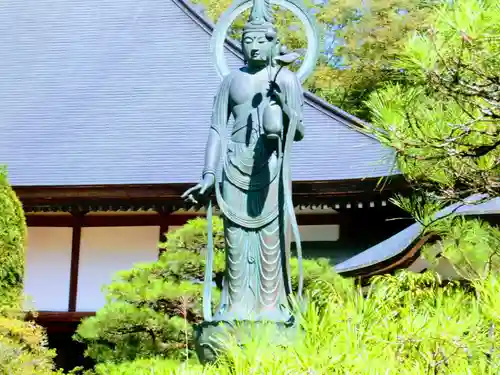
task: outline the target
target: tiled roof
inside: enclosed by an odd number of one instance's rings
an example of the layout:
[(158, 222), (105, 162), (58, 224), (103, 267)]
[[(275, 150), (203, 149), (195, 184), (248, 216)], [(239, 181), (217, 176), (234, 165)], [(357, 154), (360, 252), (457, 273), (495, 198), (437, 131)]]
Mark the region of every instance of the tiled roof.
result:
[[(16, 186), (35, 186), (178, 183), (197, 181), (201, 172), (213, 98), (220, 82), (210, 59), (210, 27), (202, 23), (187, 5), (177, 0), (25, 0), (3, 2), (0, 12), (0, 75), (0, 163), (8, 166), (11, 183)], [(385, 176), (392, 172), (392, 152), (370, 137), (355, 130), (357, 119), (307, 94), (305, 110), (306, 139), (294, 145), (292, 160), (293, 180), (330, 180)], [(235, 68), (241, 65), (240, 57), (228, 46), (227, 56), (230, 66)]]
[[(404, 251), (422, 234), (423, 228), (421, 224), (417, 222), (400, 232), (380, 243), (335, 266), (336, 271), (341, 274), (370, 267), (399, 255)], [(474, 195), (461, 202), (453, 204), (442, 209), (433, 216), (433, 220), (445, 217), (452, 214), (467, 216), (500, 214), (500, 197), (489, 198), (484, 195)]]

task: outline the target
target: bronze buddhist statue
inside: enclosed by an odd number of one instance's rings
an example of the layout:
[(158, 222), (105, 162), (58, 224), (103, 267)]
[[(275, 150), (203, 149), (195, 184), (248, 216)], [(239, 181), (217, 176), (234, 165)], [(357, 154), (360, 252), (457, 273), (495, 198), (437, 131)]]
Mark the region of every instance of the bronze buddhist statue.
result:
[[(211, 311), (212, 255), (211, 230), (209, 230), (209, 242), (205, 277), (204, 320), (214, 328), (218, 323), (231, 324), (238, 322), (271, 322), (286, 326), (294, 326), (294, 317), (289, 297), (292, 292), (289, 262), (292, 234), (297, 245), (300, 266), (300, 238), (291, 196), (290, 153), (293, 142), (302, 140), (304, 136), (303, 111), (304, 100), (300, 76), (285, 67), (297, 59), (300, 55), (285, 52), (279, 41), (269, 0), (254, 0), (249, 18), (243, 29), (241, 44), (245, 62), (242, 68), (225, 74), (215, 98), (208, 140), (205, 153), (205, 163), (200, 183), (185, 192), (183, 197), (195, 202), (207, 196), (213, 188), (223, 218), (226, 249), (226, 268), (220, 305), (213, 316)], [(206, 327), (198, 341), (203, 345), (208, 345)], [(239, 1), (228, 14), (249, 2)], [(302, 294), (302, 274), (300, 274), (298, 297)], [(211, 204), (208, 211), (211, 226)], [(298, 9), (304, 13), (305, 8), (301, 5)], [(297, 2), (288, 2), (297, 8)], [(216, 179), (221, 168), (220, 181)]]

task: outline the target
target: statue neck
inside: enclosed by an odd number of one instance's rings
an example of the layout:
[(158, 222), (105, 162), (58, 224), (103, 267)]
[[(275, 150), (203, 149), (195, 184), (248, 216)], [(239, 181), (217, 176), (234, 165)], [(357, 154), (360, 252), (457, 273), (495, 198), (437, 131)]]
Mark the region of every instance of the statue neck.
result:
[(247, 69), (248, 73), (253, 74), (259, 73), (260, 72), (268, 67), (268, 65), (266, 62), (258, 63), (250, 63), (250, 61), (247, 65)]

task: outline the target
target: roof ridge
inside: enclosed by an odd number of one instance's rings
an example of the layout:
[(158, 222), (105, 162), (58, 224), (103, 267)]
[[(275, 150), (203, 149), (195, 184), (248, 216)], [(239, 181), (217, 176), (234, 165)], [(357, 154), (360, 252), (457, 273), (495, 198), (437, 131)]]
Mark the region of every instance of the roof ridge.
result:
[[(325, 114), (332, 118), (372, 139), (378, 140), (375, 136), (367, 132), (365, 129), (372, 126), (363, 120), (327, 102), (321, 98), (307, 90), (304, 90), (304, 94), (306, 102)], [(199, 26), (203, 29), (211, 36), (215, 28), (215, 24), (199, 13), (188, 0), (171, 0)], [(230, 52), (243, 61), (241, 48), (237, 42), (230, 38), (226, 37), (226, 47)]]

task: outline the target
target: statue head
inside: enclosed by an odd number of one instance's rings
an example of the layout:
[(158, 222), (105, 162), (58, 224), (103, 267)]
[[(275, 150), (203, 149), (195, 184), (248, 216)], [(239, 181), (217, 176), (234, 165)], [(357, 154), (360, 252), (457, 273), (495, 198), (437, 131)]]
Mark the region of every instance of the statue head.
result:
[(245, 59), (249, 65), (257, 66), (270, 64), (277, 53), (279, 46), (279, 41), (277, 37), (277, 30), (275, 26), (270, 7), (269, 0), (253, 0), (253, 4), (250, 16), (243, 30), (242, 43), (242, 47)]

